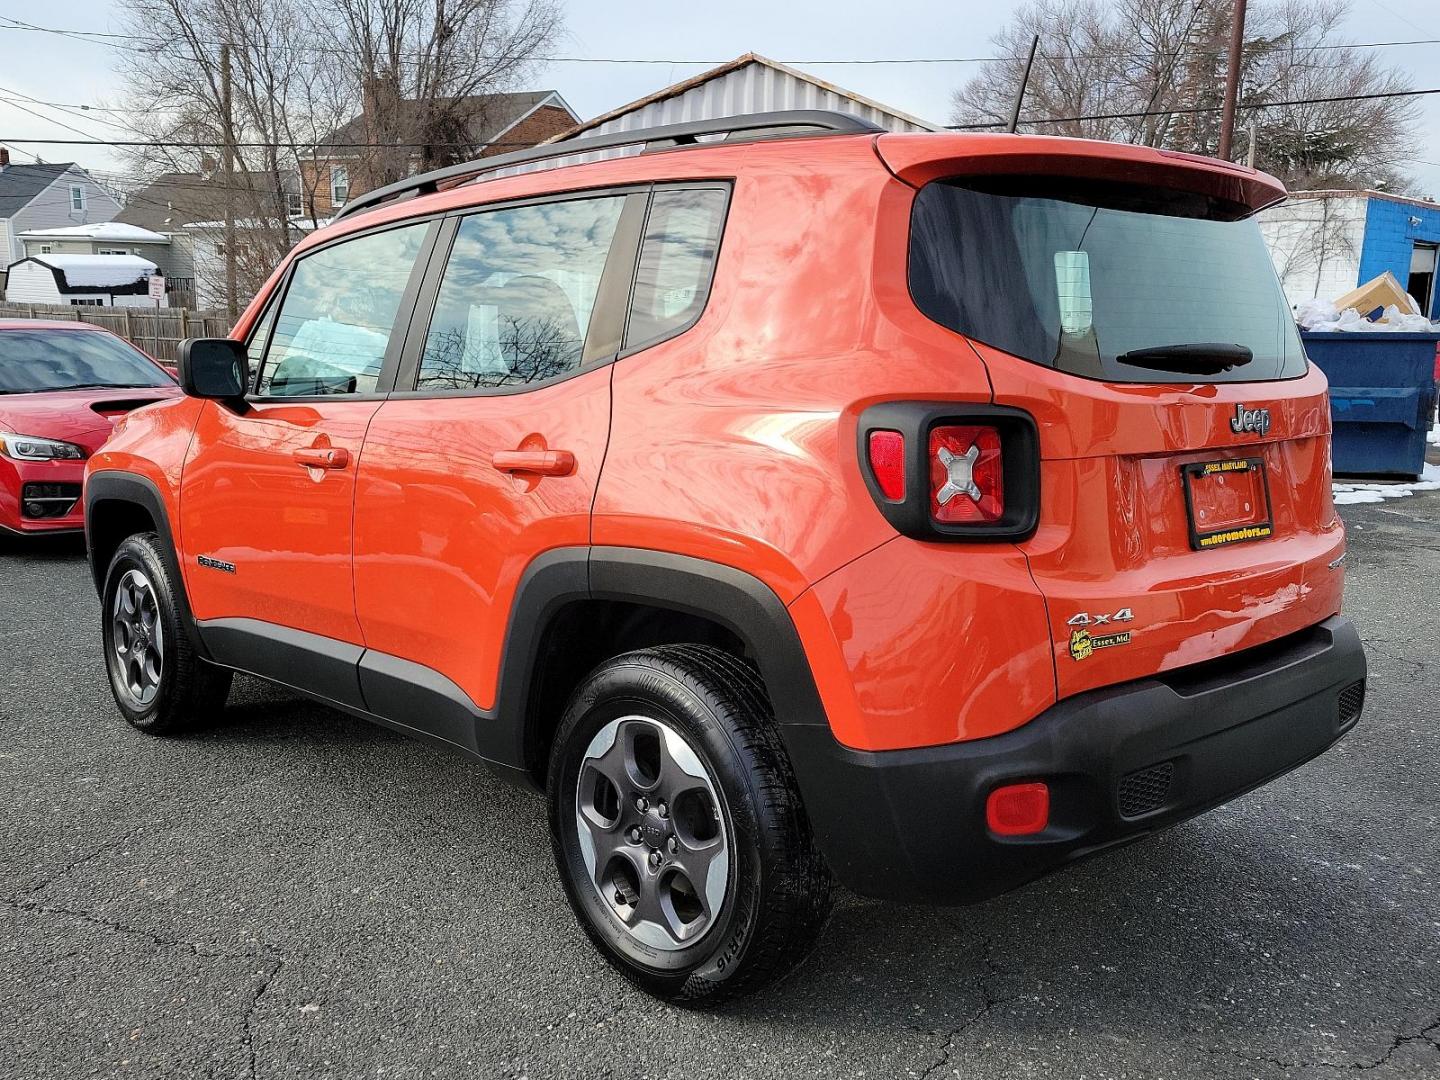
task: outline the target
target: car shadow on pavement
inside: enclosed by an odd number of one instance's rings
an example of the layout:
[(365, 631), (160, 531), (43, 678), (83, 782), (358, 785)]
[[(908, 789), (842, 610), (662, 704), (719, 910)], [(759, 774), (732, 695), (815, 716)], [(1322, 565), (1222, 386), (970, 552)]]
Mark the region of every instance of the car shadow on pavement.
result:
[(83, 534), (75, 532), (46, 536), (22, 536), (0, 531), (0, 558), (11, 559), (24, 562), (67, 562), (85, 559), (86, 545)]
[[(786, 1021), (840, 1033), (858, 1027), (954, 1037), (1002, 1010), (995, 1023), (1005, 1043), (1024, 1046), (1027, 1038), (1053, 1041), (1064, 1031), (1110, 1037), (1116, 1032), (1205, 1036), (1225, 1030), (1264, 1044), (1280, 986), (1298, 998), (1350, 983), (1371, 958), (1392, 953), (1402, 937), (1399, 919), (1386, 912), (1387, 891), (1359, 876), (1340, 891), (1324, 864), (1302, 855), (1292, 837), (1270, 835), (1243, 820), (1254, 811), (1230, 807), (1070, 868), (995, 900), (965, 908), (926, 908), (844, 897), (817, 952), (777, 995), (732, 1006), (733, 1015), (768, 1025), (779, 1001)], [(1331, 1021), (1321, 1009), (1314, 1019), (1343, 1025), (1344, 1012)]]
[[(858, 1030), (888, 1030), (897, 1040), (954, 1035), (1003, 1008), (1008, 1039), (1055, 1032), (1057, 1025), (1103, 1032), (1138, 1023), (1165, 1030), (1182, 1015), (1187, 1025), (1250, 1023), (1243, 1011), (1248, 993), (1273, 994), (1276, 984), (1330, 986), (1358, 950), (1384, 950), (1384, 889), (1358, 880), (1337, 891), (1333, 874), (1293, 840), (1259, 826), (1275, 808), (1242, 801), (1062, 872), (1003, 897), (971, 907), (938, 908), (873, 901), (839, 891), (832, 921), (813, 957), (779, 990), (722, 1008), (722, 1013), (747, 1026), (799, 1025), (842, 1041)], [(224, 723), (194, 735), (209, 745), (258, 751), (276, 768), (302, 773), (314, 766), (311, 750), (367, 795), (349, 810), (407, 834), (410, 858), (480, 866), (498, 847), (523, 879), (552, 880), (542, 801), (506, 786), (465, 761), (251, 679), (240, 679)], [(561, 916), (546, 931), (567, 940), (580, 932)], [(463, 903), (463, 885), (457, 882), (455, 896), (434, 898), (442, 906)], [(406, 800), (427, 789), (428, 813)], [(274, 758), (263, 747), (291, 744)], [(605, 977), (602, 960), (585, 957)]]

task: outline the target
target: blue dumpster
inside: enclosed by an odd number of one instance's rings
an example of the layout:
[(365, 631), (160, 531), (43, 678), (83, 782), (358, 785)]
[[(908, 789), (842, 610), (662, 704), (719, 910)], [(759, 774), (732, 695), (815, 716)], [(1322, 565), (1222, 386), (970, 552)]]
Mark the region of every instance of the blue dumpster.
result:
[(1334, 472), (1338, 475), (1386, 475), (1417, 479), (1424, 468), (1426, 436), (1436, 404), (1436, 358), (1440, 343), (1440, 333), (1334, 332), (1300, 332), (1308, 358), (1325, 372), (1328, 379), (1333, 428), (1332, 451)]

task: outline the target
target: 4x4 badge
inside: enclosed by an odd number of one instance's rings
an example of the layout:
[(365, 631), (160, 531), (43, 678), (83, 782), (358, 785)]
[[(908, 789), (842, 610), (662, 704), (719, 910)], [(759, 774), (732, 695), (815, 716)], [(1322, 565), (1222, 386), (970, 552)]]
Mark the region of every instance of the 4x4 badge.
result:
[(1074, 627), (1087, 627), (1093, 625), (1097, 626), (1134, 620), (1133, 610), (1126, 606), (1111, 614), (1098, 613), (1092, 616), (1089, 612), (1078, 613), (1067, 620), (1067, 625)]
[(1267, 408), (1249, 409), (1242, 403), (1237, 403), (1235, 415), (1230, 420), (1229, 425), (1232, 431), (1237, 434), (1251, 432), (1264, 436), (1269, 430), (1271, 426), (1271, 414)]

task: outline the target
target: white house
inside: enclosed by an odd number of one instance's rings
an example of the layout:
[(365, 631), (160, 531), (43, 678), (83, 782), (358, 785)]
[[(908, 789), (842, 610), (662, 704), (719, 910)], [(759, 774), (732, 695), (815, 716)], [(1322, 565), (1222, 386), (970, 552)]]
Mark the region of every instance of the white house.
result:
[[(135, 255), (47, 254), (25, 258), (8, 266), (7, 301), (14, 303), (59, 304), (77, 306), (155, 307), (157, 302), (148, 297), (148, 279), (159, 271), (155, 263)], [(158, 306), (168, 306), (162, 298)]]
[[(197, 308), (223, 308), (225, 304), (225, 263), (224, 224), (220, 221), (198, 221), (187, 223), (173, 238), (176, 245), (183, 245), (188, 252), (193, 276), (192, 283), (194, 303)], [(265, 235), (274, 236), (279, 227), (279, 222), (240, 218), (235, 222), (237, 250), (243, 264), (261, 229), (265, 230)], [(296, 242), (318, 226), (310, 219), (289, 219), (287, 225)], [(323, 226), (328, 221), (320, 221), (318, 225)]]
[(120, 204), (75, 163), (36, 164), (11, 164), (8, 151), (0, 146), (0, 266), (23, 258), (25, 253), (18, 234), (29, 231), (110, 221), (120, 210)]
[[(102, 223), (47, 229), (29, 230), (18, 235), (26, 257), (41, 257), (73, 255), (114, 256), (138, 256), (164, 273), (172, 261), (169, 257), (170, 239), (164, 235), (141, 228), (112, 221)], [(174, 286), (167, 274), (167, 289)]]

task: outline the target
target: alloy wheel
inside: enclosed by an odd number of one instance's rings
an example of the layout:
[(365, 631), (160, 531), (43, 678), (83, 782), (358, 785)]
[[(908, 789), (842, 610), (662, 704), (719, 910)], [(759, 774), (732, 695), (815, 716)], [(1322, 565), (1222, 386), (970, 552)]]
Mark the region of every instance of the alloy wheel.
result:
[(131, 568), (121, 577), (114, 594), (111, 617), (112, 641), (112, 664), (117, 684), (133, 708), (145, 709), (153, 702), (159, 690), (164, 661), (164, 637), (155, 590), (150, 580), (141, 570)]
[(668, 952), (692, 946), (715, 924), (723, 904), (729, 876), (730, 844), (723, 805), (713, 779), (695, 751), (675, 729), (655, 718), (632, 715), (610, 721), (593, 736), (583, 755), (577, 783), (576, 820), (579, 842), (591, 885), (633, 938), (647, 946)]

